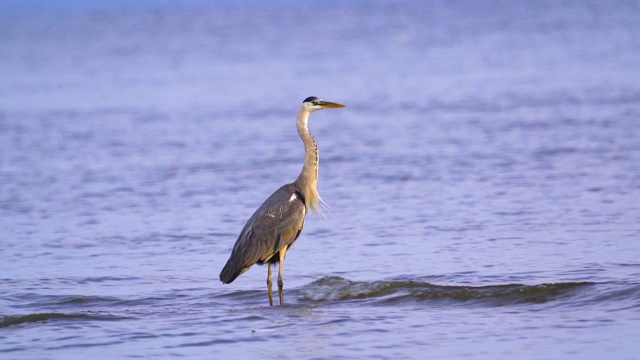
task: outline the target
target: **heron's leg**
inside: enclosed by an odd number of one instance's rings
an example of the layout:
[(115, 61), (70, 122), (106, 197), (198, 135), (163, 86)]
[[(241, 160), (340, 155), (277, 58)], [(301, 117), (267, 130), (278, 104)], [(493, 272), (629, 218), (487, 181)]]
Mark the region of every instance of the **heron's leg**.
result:
[(273, 301), (272, 286), (272, 282), (271, 278), (272, 274), (272, 264), (270, 263), (268, 263), (268, 275), (267, 282), (268, 294), (270, 306), (273, 306)]
[(279, 265), (278, 282), (278, 286), (280, 305), (284, 305), (283, 284), (283, 265), (285, 257), (286, 252), (288, 247), (286, 246), (285, 246), (280, 250), (279, 255)]

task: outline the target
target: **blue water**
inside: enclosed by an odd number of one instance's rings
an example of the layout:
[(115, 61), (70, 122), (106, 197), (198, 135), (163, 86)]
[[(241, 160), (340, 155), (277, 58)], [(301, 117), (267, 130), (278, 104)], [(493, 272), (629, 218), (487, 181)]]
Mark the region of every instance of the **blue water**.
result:
[[(81, 6), (69, 0), (58, 7), (3, 5), (0, 27), (0, 358), (240, 358), (464, 358), (638, 358), (640, 327), (640, 8), (636, 2), (403, 1), (399, 2), (201, 4), (164, 1)], [(285, 260), (285, 306), (268, 307), (265, 267), (255, 266), (229, 286), (216, 279), (244, 223), (267, 196), (283, 184), (294, 180), (302, 167), (303, 149), (295, 129), (295, 116), (303, 99), (312, 95), (348, 105), (345, 109), (314, 112), (309, 125), (320, 147), (319, 193), (330, 206), (326, 219), (308, 217), (303, 234)]]

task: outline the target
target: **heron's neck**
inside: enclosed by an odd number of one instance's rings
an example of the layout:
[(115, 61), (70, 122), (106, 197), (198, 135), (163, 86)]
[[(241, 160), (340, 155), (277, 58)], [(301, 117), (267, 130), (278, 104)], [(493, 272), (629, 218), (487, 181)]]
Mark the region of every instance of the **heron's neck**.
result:
[(316, 214), (320, 214), (319, 204), (322, 201), (317, 190), (317, 186), (319, 163), (319, 153), (316, 141), (310, 132), (307, 125), (310, 112), (305, 109), (301, 109), (298, 115), (297, 124), (298, 132), (304, 144), (305, 154), (304, 164), (300, 174), (294, 183), (301, 189), (305, 198), (306, 206)]

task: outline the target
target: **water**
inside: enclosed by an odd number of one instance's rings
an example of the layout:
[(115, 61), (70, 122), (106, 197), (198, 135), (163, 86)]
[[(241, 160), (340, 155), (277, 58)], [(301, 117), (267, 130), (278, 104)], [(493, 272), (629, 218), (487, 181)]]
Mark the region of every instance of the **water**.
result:
[[(101, 357), (282, 358), (638, 358), (640, 331), (640, 58), (640, 10), (636, 2), (362, 2), (346, 3), (267, 3), (212, 5), (168, 3), (65, 12), (4, 12), (0, 29), (0, 358), (76, 359)], [(285, 306), (267, 307), (266, 268), (256, 266), (229, 286), (216, 280), (245, 221), (271, 192), (298, 176), (303, 151), (293, 123), (301, 101), (311, 94), (346, 104), (348, 108), (313, 113), (310, 124), (321, 152), (319, 191), (330, 206), (326, 219), (309, 218), (302, 236), (285, 261)]]

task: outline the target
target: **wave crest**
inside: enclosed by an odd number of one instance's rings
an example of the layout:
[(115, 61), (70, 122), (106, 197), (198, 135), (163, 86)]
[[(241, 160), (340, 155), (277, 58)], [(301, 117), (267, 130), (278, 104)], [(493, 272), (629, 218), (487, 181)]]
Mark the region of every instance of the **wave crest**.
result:
[(527, 303), (544, 303), (569, 295), (574, 291), (595, 284), (591, 282), (576, 282), (548, 283), (535, 285), (513, 284), (481, 286), (453, 286), (437, 285), (425, 282), (410, 280), (386, 280), (370, 282), (351, 281), (340, 277), (324, 277), (301, 288), (301, 300), (321, 302), (334, 301), (351, 301), (360, 300), (382, 305), (408, 301), (436, 301), (457, 304), (467, 304), (472, 303), (485, 306), (498, 306)]
[(84, 314), (48, 313), (32, 313), (34, 314), (18, 315), (14, 316), (8, 315), (4, 316), (0, 316), (0, 328), (1, 328), (28, 323), (43, 322), (54, 320), (112, 320), (113, 317), (100, 316)]

